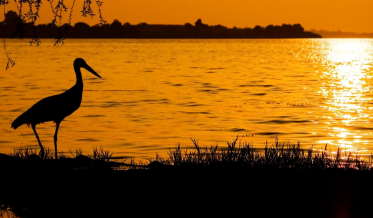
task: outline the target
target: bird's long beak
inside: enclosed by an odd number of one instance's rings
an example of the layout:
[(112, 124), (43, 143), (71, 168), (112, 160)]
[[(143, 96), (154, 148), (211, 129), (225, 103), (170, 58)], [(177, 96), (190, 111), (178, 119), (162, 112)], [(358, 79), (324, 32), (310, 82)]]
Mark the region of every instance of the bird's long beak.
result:
[(102, 79), (102, 77), (97, 73), (88, 65), (87, 65), (83, 67), (94, 75)]

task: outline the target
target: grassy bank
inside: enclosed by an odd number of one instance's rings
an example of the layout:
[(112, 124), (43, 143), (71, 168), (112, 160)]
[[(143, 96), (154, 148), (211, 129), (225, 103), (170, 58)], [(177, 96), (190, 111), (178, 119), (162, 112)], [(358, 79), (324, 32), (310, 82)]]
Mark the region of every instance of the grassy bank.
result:
[(318, 150), (313, 147), (307, 149), (301, 148), (300, 143), (296, 144), (291, 144), (287, 142), (280, 143), (276, 138), (274, 146), (266, 143), (264, 149), (258, 149), (251, 145), (245, 142), (243, 144), (237, 143), (238, 137), (231, 142), (227, 142), (227, 147), (219, 150), (218, 146), (200, 146), (196, 140), (192, 139), (195, 149), (190, 151), (184, 150), (178, 145), (174, 150), (170, 150), (168, 158), (157, 157), (156, 161), (166, 166), (172, 166), (182, 168), (243, 168), (250, 169), (254, 168), (291, 169), (309, 170), (312, 169), (345, 169), (368, 170), (372, 169), (372, 156), (363, 159), (358, 153), (344, 151), (339, 148), (335, 151), (328, 150), (326, 145), (323, 150)]
[[(370, 206), (373, 202), (373, 176), (371, 159), (361, 159), (359, 155), (338, 150), (332, 152), (326, 148), (317, 151), (313, 148), (303, 149), (299, 144), (281, 143), (277, 141), (272, 145), (267, 145), (262, 150), (245, 143), (239, 143), (237, 137), (222, 148), (215, 146), (201, 146), (193, 138), (194, 149), (187, 150), (178, 145), (169, 151), (166, 157), (157, 156), (154, 160), (150, 160), (146, 163), (137, 163), (133, 160), (119, 161), (112, 159), (113, 153), (98, 148), (90, 155), (83, 155), (81, 151), (71, 152), (69, 158), (61, 154), (58, 160), (52, 159), (53, 155), (50, 150), (46, 159), (40, 160), (35, 150), (17, 150), (13, 155), (0, 155), (0, 189), (1, 187), (0, 204), (3, 209), (9, 208), (19, 217), (81, 217), (168, 216), (218, 216), (281, 217), (370, 217)], [(114, 170), (120, 167), (128, 170)]]
[(327, 145), (322, 149), (317, 149), (314, 147), (302, 148), (300, 143), (294, 144), (287, 142), (279, 142), (277, 137), (274, 144), (270, 145), (267, 142), (263, 148), (256, 148), (251, 144), (244, 142), (238, 142), (238, 137), (230, 142), (228, 141), (226, 147), (210, 146), (203, 146), (199, 145), (197, 140), (191, 139), (195, 149), (183, 149), (179, 144), (174, 148), (169, 150), (168, 156), (164, 157), (156, 155), (155, 159), (150, 159), (146, 162), (141, 161), (137, 162), (133, 159), (120, 159), (117, 157), (113, 157), (113, 152), (99, 148), (94, 148), (92, 154), (85, 154), (79, 149), (73, 152), (71, 150), (66, 153), (62, 152), (58, 154), (58, 159), (54, 161), (54, 152), (50, 148), (45, 149), (45, 154), (44, 159), (40, 159), (36, 149), (15, 149), (13, 154), (6, 155), (0, 154), (1, 167), (16, 167), (20, 164), (25, 163), (29, 164), (34, 163), (40, 164), (34, 168), (39, 168), (45, 166), (57, 166), (66, 169), (94, 169), (98, 167), (109, 170), (126, 170), (145, 169), (152, 170), (161, 169), (166, 170), (201, 169), (208, 170), (231, 169), (237, 170), (250, 169), (287, 169), (310, 170), (341, 169), (348, 170), (352, 169), (357, 170), (371, 170), (373, 166), (373, 160), (372, 155), (363, 158), (356, 152), (352, 152), (344, 151), (340, 148), (333, 151), (328, 149)]

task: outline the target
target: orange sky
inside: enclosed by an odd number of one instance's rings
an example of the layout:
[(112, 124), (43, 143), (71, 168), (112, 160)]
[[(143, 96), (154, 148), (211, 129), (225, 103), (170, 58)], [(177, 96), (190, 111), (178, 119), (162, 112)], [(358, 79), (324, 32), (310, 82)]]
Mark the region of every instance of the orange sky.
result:
[[(271, 24), (275, 25), (300, 23), (307, 30), (313, 29), (320, 30), (328, 30), (332, 31), (337, 30), (355, 32), (373, 32), (373, 17), (371, 11), (373, 7), (373, 0), (263, 0), (189, 0), (185, 1), (171, 0), (100, 0), (104, 2), (103, 7), (104, 18), (110, 23), (115, 19), (133, 24), (137, 24), (143, 22), (150, 24), (184, 24), (188, 22), (193, 24), (200, 17), (203, 23), (214, 25), (220, 24), (229, 27), (249, 27), (253, 28), (256, 25), (266, 26)], [(99, 22), (97, 16), (92, 19), (82, 17), (80, 12), (82, 8), (83, 0), (76, 0), (73, 17), (73, 23), (82, 21), (92, 25)], [(40, 23), (46, 23), (51, 21), (52, 17), (49, 3), (44, 0), (41, 10)], [(7, 10), (11, 9), (15, 10), (15, 6), (13, 1), (8, 5)], [(69, 8), (73, 0), (64, 0)], [(69, 17), (67, 12), (64, 17)], [(97, 13), (97, 7), (93, 8)], [(3, 21), (3, 14), (0, 18)]]

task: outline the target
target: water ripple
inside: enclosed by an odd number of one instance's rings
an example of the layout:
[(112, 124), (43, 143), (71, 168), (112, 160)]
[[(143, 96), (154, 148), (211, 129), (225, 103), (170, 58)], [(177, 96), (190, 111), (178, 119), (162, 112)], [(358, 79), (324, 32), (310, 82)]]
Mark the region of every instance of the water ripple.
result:
[(259, 123), (272, 123), (281, 124), (296, 123), (306, 123), (311, 121), (308, 120), (269, 120), (267, 121), (256, 122)]
[(227, 131), (233, 132), (237, 132), (248, 131), (246, 129), (240, 128), (232, 128)]

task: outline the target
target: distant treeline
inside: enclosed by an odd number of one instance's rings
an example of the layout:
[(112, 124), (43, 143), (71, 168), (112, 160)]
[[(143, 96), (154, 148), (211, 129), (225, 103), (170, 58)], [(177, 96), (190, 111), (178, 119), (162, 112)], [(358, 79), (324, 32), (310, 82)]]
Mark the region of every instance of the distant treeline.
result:
[(373, 38), (373, 33), (359, 33), (347, 32), (335, 31), (317, 30), (312, 30), (310, 31), (316, 33), (320, 35), (324, 38)]
[[(253, 28), (230, 28), (220, 25), (211, 26), (203, 23), (200, 18), (193, 24), (187, 23), (184, 25), (158, 25), (143, 23), (132, 25), (129, 23), (122, 24), (119, 20), (115, 20), (110, 24), (103, 26), (96, 25), (92, 26), (82, 22), (79, 22), (72, 26), (65, 24), (58, 28), (53, 24), (42, 24), (34, 26), (33, 23), (22, 22), (17, 13), (13, 11), (8, 11), (5, 16), (4, 22), (0, 22), (0, 28), (3, 30), (5, 24), (5, 38), (19, 37), (24, 38), (54, 38), (58, 37), (65, 38), (321, 38), (321, 36), (312, 32), (304, 31), (304, 28), (299, 24), (290, 25), (286, 24), (279, 26), (270, 25), (266, 27), (256, 26)], [(4, 38), (4, 31), (0, 32), (0, 36)]]

